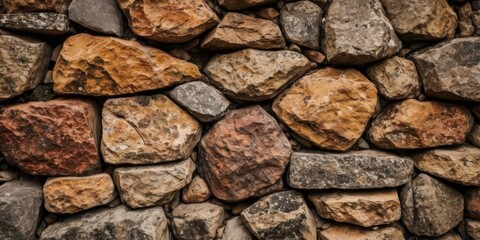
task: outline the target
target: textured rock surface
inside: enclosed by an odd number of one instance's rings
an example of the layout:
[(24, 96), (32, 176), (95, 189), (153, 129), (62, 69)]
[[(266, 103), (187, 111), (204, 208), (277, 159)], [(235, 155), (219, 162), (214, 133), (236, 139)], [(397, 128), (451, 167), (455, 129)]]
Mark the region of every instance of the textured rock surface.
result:
[(50, 11), (61, 13), (66, 13), (70, 0), (44, 0), (40, 1), (36, 0), (3, 0), (3, 4), (8, 13), (17, 12), (52, 12)]
[(280, 25), (282, 28), (285, 38), (292, 43), (314, 49), (319, 49), (320, 45), (320, 37), (321, 21), (323, 14), (322, 9), (317, 5), (309, 1), (298, 1), (300, 2), (288, 3), (283, 6), (280, 13)]
[(208, 63), (204, 70), (211, 80), (212, 84), (228, 96), (235, 99), (250, 101), (262, 101), (274, 97), (295, 80), (305, 74), (309, 68), (309, 63), (308, 59), (299, 53), (291, 51), (266, 51), (251, 49), (246, 49), (232, 53), (214, 56)]
[(418, 72), (422, 79), (426, 95), (446, 99), (473, 101), (480, 101), (480, 82), (476, 79), (480, 74), (480, 58), (478, 53), (480, 49), (480, 37), (472, 37), (468, 38), (462, 38), (447, 40), (423, 50), (414, 53), (412, 57), (417, 66)]
[(470, 219), (466, 219), (465, 222), (466, 228), (466, 232), (469, 237), (474, 240), (476, 240), (480, 239), (480, 221), (478, 220)]
[(269, 49), (285, 48), (285, 41), (278, 25), (268, 20), (260, 19), (237, 13), (230, 12), (223, 18), (219, 25), (206, 36), (201, 43), (201, 47), (210, 50), (232, 50), (246, 48)]
[(122, 13), (119, 8), (115, 0), (73, 0), (69, 6), (68, 11), (68, 17), (73, 21), (89, 29), (99, 32), (109, 34), (113, 34), (120, 37), (122, 36), (124, 29), (124, 25)]
[(347, 225), (334, 225), (319, 233), (320, 240), (341, 240), (350, 239), (373, 240), (403, 240), (405, 239), (402, 232), (398, 229), (394, 227), (383, 227), (376, 229), (369, 229), (363, 228)]
[(266, 4), (271, 3), (277, 1), (275, 0), (219, 0), (218, 2), (220, 6), (221, 6), (228, 10), (240, 10), (248, 8)]
[(251, 197), (263, 189), (275, 184), (281, 177), (285, 169), (292, 151), (291, 145), (274, 118), (258, 106), (253, 106), (232, 111), (213, 126), (200, 143), (200, 153), (199, 166), (214, 196), (222, 200), (239, 201)]
[(130, 26), (134, 33), (140, 36), (154, 40), (164, 42), (185, 42), (190, 40), (207, 30), (218, 24), (219, 20), (215, 13), (204, 0), (187, 0), (179, 1), (173, 0), (155, 1), (133, 0), (116, 0), (127, 17)]
[(316, 239), (316, 224), (312, 214), (301, 195), (294, 191), (284, 191), (265, 196), (249, 207), (242, 211), (241, 215), (243, 223), (247, 226), (256, 237), (260, 239)]
[(181, 204), (173, 210), (172, 215), (173, 216), (172, 227), (175, 237), (180, 240), (201, 239), (215, 239), (217, 229), (223, 225), (224, 219), (224, 209), (220, 206), (209, 203), (201, 203), (197, 204)]
[(182, 198), (183, 202), (188, 203), (198, 203), (203, 202), (209, 199), (211, 193), (207, 184), (205, 180), (198, 176), (197, 176), (192, 179), (192, 180), (187, 187), (185, 187), (183, 191)]
[(459, 144), (464, 142), (468, 133), (473, 125), (473, 118), (468, 109), (462, 106), (453, 104), (429, 101), (421, 102), (413, 99), (409, 99), (399, 103), (395, 103), (388, 106), (374, 119), (368, 132), (369, 140), (378, 147), (386, 149), (410, 149), (434, 147), (439, 146)]
[(131, 97), (110, 99), (105, 102), (102, 115), (103, 130), (102, 141), (102, 152), (106, 162), (112, 164), (147, 164), (185, 159), (191, 154), (193, 149), (200, 140), (201, 130), (201, 125), (185, 111), (178, 106), (164, 95), (159, 94), (151, 96), (135, 96)]
[(0, 14), (0, 27), (12, 30), (26, 32), (57, 36), (58, 35), (62, 35), (70, 31), (70, 21), (68, 17), (64, 14), (52, 13), (14, 13), (12, 14)]
[(411, 159), (397, 156), (392, 154), (373, 150), (366, 150), (364, 151), (353, 151), (348, 153), (294, 152), (291, 158), (287, 178), (287, 182), (290, 187), (302, 189), (327, 189), (331, 188), (344, 189), (360, 189), (375, 188), (396, 187), (404, 184), (410, 179), (413, 172), (414, 164)]
[(0, 148), (8, 163), (31, 175), (76, 175), (91, 174), (100, 171), (100, 161), (97, 147), (99, 142), (100, 128), (99, 117), (94, 103), (90, 101), (74, 99), (70, 100), (57, 99), (46, 102), (31, 102), (9, 106), (0, 116)]
[(454, 189), (425, 174), (420, 174), (412, 181), (403, 187), (400, 193), (400, 197), (402, 205), (402, 221), (409, 231), (415, 235), (437, 237), (446, 233), (457, 225), (461, 220), (463, 216), (464, 204), (464, 200), (462, 194)]
[(358, 140), (365, 129), (367, 122), (373, 114), (377, 101), (377, 92), (375, 86), (357, 70), (352, 69), (342, 70), (331, 68), (326, 68), (305, 76), (292, 85), (292, 87), (282, 93), (274, 102), (272, 108), (282, 122), (299, 135), (308, 140), (318, 147), (331, 150), (338, 150), (343, 151), (349, 149)]
[(117, 95), (163, 88), (176, 84), (200, 78), (200, 73), (196, 65), (173, 57), (155, 48), (143, 46), (134, 41), (129, 41), (111, 37), (103, 37), (84, 34), (77, 34), (66, 40), (60, 53), (53, 72), (54, 90), (59, 93), (71, 93), (89, 95)]
[(465, 204), (465, 208), (467, 215), (477, 219), (480, 219), (480, 188), (472, 188), (465, 191), (464, 196)]
[(128, 205), (133, 208), (138, 208), (158, 205), (162, 205), (171, 201), (176, 193), (190, 182), (192, 178), (192, 174), (195, 169), (195, 163), (190, 159), (187, 160), (159, 165), (144, 166), (140, 167), (126, 167), (116, 168), (113, 175), (115, 183), (120, 193), (122, 200)]
[(238, 217), (238, 216), (226, 221), (226, 225), (221, 239), (224, 240), (254, 240), (254, 237), (242, 222), (241, 217)]
[(480, 126), (479, 124), (475, 124), (472, 129), (469, 133), (467, 137), (470, 142), (474, 145), (478, 147), (480, 147)]

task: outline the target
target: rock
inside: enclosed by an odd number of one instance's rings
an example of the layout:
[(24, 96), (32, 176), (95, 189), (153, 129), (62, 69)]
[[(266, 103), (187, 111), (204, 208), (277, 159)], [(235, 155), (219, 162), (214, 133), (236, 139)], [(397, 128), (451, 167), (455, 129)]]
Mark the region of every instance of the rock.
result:
[(66, 213), (70, 214), (107, 204), (113, 200), (116, 194), (114, 184), (112, 178), (107, 173), (103, 173), (84, 177), (65, 177), (49, 178), (43, 187), (44, 198), (45, 202), (45, 207), (49, 212), (62, 214)]
[(14, 13), (12, 14), (0, 14), (0, 27), (12, 30), (37, 34), (41, 34), (55, 36), (62, 35), (67, 33), (71, 30), (70, 25), (70, 21), (68, 17), (64, 14), (52, 13)]
[(51, 176), (64, 175), (89, 175), (97, 172), (101, 169), (98, 150), (100, 135), (100, 121), (96, 104), (92, 101), (73, 99), (57, 99), (44, 102), (30, 102), (8, 106), (0, 116), (0, 148), (7, 162), (11, 165), (17, 167), (27, 174), (34, 175), (47, 175)]
[(5, 240), (15, 240), (20, 239), (29, 240), (33, 240), (35, 236), (35, 233), (42, 203), (42, 193), (41, 186), (39, 183), (32, 180), (14, 180), (0, 185), (0, 210), (1, 214), (0, 221), (0, 239)]
[(16, 177), (17, 179), (18, 174), (15, 172), (14, 171), (10, 171), (6, 170), (7, 171), (0, 171), (0, 183), (11, 181), (15, 179)]
[(123, 205), (112, 208), (108, 208), (89, 211), (79, 215), (75, 215), (66, 219), (62, 222), (58, 222), (47, 227), (42, 233), (40, 240), (86, 239), (145, 239), (160, 240), (169, 239), (168, 222), (162, 207), (156, 207), (137, 210), (133, 210)]
[(215, 238), (217, 229), (223, 225), (225, 213), (223, 207), (209, 203), (199, 203), (197, 204), (181, 204), (173, 210), (172, 214), (173, 216), (172, 227), (175, 237), (180, 240), (213, 239)]
[(458, 10), (458, 20), (459, 36), (462, 37), (468, 37), (472, 36), (475, 30), (471, 17), (472, 13), (472, 8), (470, 2), (466, 2), (465, 4), (461, 6)]
[(367, 69), (367, 73), (370, 79), (376, 86), (381, 95), (388, 100), (400, 100), (410, 98), (415, 98), (420, 95), (421, 91), (420, 82), (415, 65), (412, 61), (396, 56), (394, 57), (385, 59), (380, 62), (370, 66)]
[(185, 188), (183, 190), (182, 198), (183, 202), (188, 203), (200, 203), (205, 201), (209, 199), (211, 194), (211, 193), (207, 184), (205, 180), (198, 176), (197, 176), (192, 179), (192, 180), (189, 185)]
[(466, 230), (467, 234), (471, 239), (476, 240), (480, 239), (480, 221), (478, 220), (471, 219), (467, 219), (465, 220), (466, 224)]
[(221, 240), (254, 240), (253, 236), (247, 228), (243, 224), (241, 218), (237, 216), (227, 221), (226, 222), (226, 226), (222, 236)]
[(159, 94), (151, 96), (138, 96), (110, 99), (105, 102), (102, 114), (103, 129), (102, 144), (102, 151), (105, 161), (110, 164), (148, 164), (178, 160), (184, 159), (188, 158), (199, 141), (201, 136), (201, 125), (185, 111), (178, 106), (164, 95)]
[(318, 64), (322, 64), (325, 63), (326, 57), (321, 53), (320, 52), (308, 49), (301, 52), (305, 55), (309, 60)]
[(99, 32), (109, 34), (113, 34), (120, 37), (123, 35), (124, 25), (122, 13), (118, 6), (117, 2), (114, 0), (73, 0), (69, 6), (68, 11), (68, 17), (73, 21), (89, 29)]
[(251, 49), (246, 49), (229, 54), (217, 55), (210, 59), (204, 70), (211, 80), (211, 83), (219, 89), (225, 94), (233, 99), (249, 101), (262, 101), (274, 97), (294, 81), (306, 73), (309, 68), (309, 60), (300, 53), (285, 50), (281, 51), (266, 51)]
[(169, 92), (169, 96), (176, 102), (182, 106), (201, 122), (209, 122), (217, 120), (223, 117), (230, 104), (229, 100), (217, 89), (205, 83), (198, 81), (185, 83), (176, 87), (171, 91)]
[(319, 49), (320, 45), (320, 32), (323, 13), (322, 9), (317, 5), (309, 1), (298, 1), (300, 2), (287, 3), (282, 7), (280, 15), (280, 25), (282, 28), (285, 38), (290, 42), (295, 44), (313, 49)]
[(316, 228), (316, 224), (312, 214), (302, 197), (302, 195), (294, 191), (283, 191), (266, 196), (262, 198), (242, 212), (241, 217), (243, 222), (257, 238), (262, 239), (317, 239)]
[(461, 236), (452, 230), (452, 231), (449, 232), (439, 237), (428, 237), (414, 236), (410, 236), (409, 240), (462, 240)]
[(461, 220), (463, 216), (464, 202), (462, 194), (456, 190), (425, 174), (419, 174), (417, 177), (403, 187), (400, 193), (400, 198), (402, 206), (402, 221), (411, 233), (422, 236), (438, 237), (446, 233), (455, 227)]
[(422, 79), (425, 92), (427, 96), (436, 97), (444, 99), (475, 101), (480, 101), (480, 82), (475, 80), (480, 73), (480, 62), (477, 54), (480, 48), (480, 37), (471, 37), (469, 38), (462, 38), (447, 40), (425, 49), (415, 52), (412, 57), (417, 66), (418, 72)]
[(324, 25), (324, 37), (322, 40), (323, 49), (326, 54), (329, 63), (344, 65), (359, 65), (368, 63), (382, 59), (382, 58), (391, 56), (400, 50), (402, 46), (401, 42), (397, 37), (393, 28), (384, 13), (383, 8), (379, 0), (336, 0), (331, 3), (327, 12)]
[(222, 200), (234, 202), (244, 200), (273, 185), (281, 178), (292, 152), (291, 145), (274, 118), (259, 106), (255, 105), (229, 112), (223, 119), (216, 123), (202, 139), (199, 146), (200, 152), (199, 166), (201, 174), (207, 182), (214, 196)]
[(40, 1), (36, 0), (3, 0), (3, 4), (8, 13), (19, 12), (49, 12), (66, 13), (70, 2), (70, 0), (44, 0)]
[(192, 174), (195, 169), (195, 163), (190, 159), (182, 161), (157, 165), (134, 167), (123, 167), (115, 169), (113, 175), (115, 183), (120, 193), (122, 200), (129, 206), (133, 208), (138, 208), (165, 204), (173, 200), (175, 194), (192, 180)]
[(230, 11), (241, 10), (270, 3), (277, 1), (275, 0), (219, 0), (218, 3), (220, 6)]
[(0, 101), (8, 99), (19, 95), (26, 91), (30, 90), (34, 88), (43, 81), (43, 78), (48, 68), (49, 61), (49, 57), (51, 53), (51, 47), (46, 43), (34, 39), (9, 35), (0, 35), (0, 66), (2, 66), (0, 69)]
[(234, 12), (229, 12), (224, 17), (218, 26), (205, 37), (201, 43), (202, 48), (210, 50), (233, 50), (246, 48), (269, 49), (280, 49), (285, 47), (285, 41), (280, 30), (279, 26), (271, 21), (252, 17)]
[(342, 70), (331, 68), (325, 68), (303, 77), (296, 82), (279, 96), (272, 105), (272, 109), (283, 123), (291, 129), (297, 134), (310, 141), (319, 148), (334, 150), (345, 151), (352, 147), (361, 136), (370, 118), (373, 114), (377, 103), (377, 92), (375, 86), (357, 70), (351, 69)]
[(254, 11), (255, 16), (260, 18), (267, 19), (269, 20), (274, 19), (280, 15), (280, 13), (274, 8), (271, 7), (267, 8), (263, 8), (256, 11)]
[(466, 214), (471, 217), (478, 219), (480, 219), (480, 188), (471, 188), (466, 190), (464, 194), (465, 206)]
[(480, 147), (480, 126), (479, 124), (475, 124), (472, 129), (469, 133), (467, 137), (470, 142), (474, 145), (478, 147)]
[(457, 17), (455, 13), (448, 4), (446, 0), (416, 0), (408, 1), (386, 0), (380, 0), (384, 7), (392, 25), (400, 38), (404, 41), (415, 41), (436, 40), (453, 37), (457, 26)]
[(383, 189), (381, 190), (344, 191), (324, 192), (313, 193), (309, 195), (309, 199), (314, 205), (320, 217), (333, 220), (339, 222), (349, 223), (365, 227), (369, 227), (379, 225), (390, 224), (395, 222), (401, 218), (401, 210), (400, 203), (396, 189)]
[(320, 239), (325, 240), (341, 240), (350, 239), (373, 240), (403, 240), (405, 239), (402, 232), (398, 229), (390, 226), (377, 228), (378, 229), (367, 229), (349, 225), (344, 225), (336, 224), (319, 233)]
[[(480, 7), (479, 8), (479, 10), (473, 11), (471, 15), (472, 23), (474, 25), (475, 29), (474, 35), (476, 36), (480, 36)], [(478, 4), (480, 6), (480, 2), (477, 2)]]
[(124, 40), (112, 37), (93, 36), (86, 34), (78, 34), (66, 39), (53, 72), (54, 86), (55, 91), (59, 93), (67, 93), (87, 95), (110, 96), (158, 89), (200, 78), (201, 75), (196, 65), (175, 58), (155, 48), (143, 46), (137, 42)]
[(181, 1), (171, 0), (164, 0), (160, 2), (156, 1), (132, 0), (116, 0), (127, 17), (131, 29), (136, 35), (157, 41), (170, 43), (181, 42), (186, 42), (191, 40), (207, 30), (218, 24), (219, 20), (215, 13), (204, 0), (185, 0)]

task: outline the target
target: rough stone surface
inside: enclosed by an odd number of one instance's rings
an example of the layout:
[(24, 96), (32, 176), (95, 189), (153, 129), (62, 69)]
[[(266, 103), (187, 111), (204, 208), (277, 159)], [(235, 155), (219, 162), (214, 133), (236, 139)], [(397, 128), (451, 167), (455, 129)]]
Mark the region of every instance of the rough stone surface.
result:
[(206, 36), (201, 43), (201, 47), (210, 50), (232, 50), (246, 48), (269, 49), (277, 49), (285, 47), (285, 41), (278, 25), (269, 20), (260, 19), (237, 13), (229, 12), (222, 20), (219, 25)]
[(475, 124), (470, 132), (467, 137), (470, 142), (474, 145), (478, 147), (480, 147), (480, 126), (479, 124)]
[(262, 101), (274, 97), (294, 81), (306, 73), (309, 68), (309, 60), (300, 53), (285, 50), (281, 51), (266, 51), (251, 49), (246, 49), (232, 53), (214, 56), (208, 63), (204, 70), (211, 80), (211, 83), (228, 96), (235, 99), (249, 101)]
[(70, 31), (70, 21), (68, 17), (64, 14), (52, 13), (14, 13), (12, 14), (0, 14), (0, 27), (12, 30), (18, 31), (35, 33), (56, 36), (65, 34)]
[(112, 208), (100, 209), (73, 216), (62, 222), (58, 222), (47, 227), (42, 233), (40, 240), (85, 239), (94, 239), (98, 240), (109, 239), (138, 239), (161, 240), (169, 239), (168, 222), (162, 207), (156, 207), (145, 209), (133, 210), (123, 205)]
[(75, 99), (68, 100), (62, 99), (58, 99), (45, 102), (31, 102), (8, 106), (0, 116), (0, 148), (8, 163), (31, 175), (87, 175), (100, 171), (100, 163), (98, 149), (100, 134), (100, 124), (99, 115), (96, 109), (96, 105), (91, 101)]
[(70, 0), (44, 0), (40, 1), (36, 0), (3, 0), (3, 5), (8, 13), (17, 12), (51, 12), (66, 13)]
[(128, 205), (133, 208), (138, 208), (165, 204), (173, 200), (175, 194), (192, 180), (192, 174), (195, 169), (195, 163), (190, 159), (179, 161), (180, 162), (167, 163), (160, 165), (156, 165), (137, 167), (123, 167), (115, 169), (113, 175), (115, 183), (120, 193), (122, 200)]
[(209, 185), (214, 196), (222, 200), (231, 201), (239, 201), (253, 196), (260, 191), (273, 185), (282, 177), (292, 151), (291, 146), (275, 119), (259, 106), (256, 105), (232, 111), (213, 126), (200, 143), (200, 152), (199, 167)]
[(403, 185), (410, 179), (413, 172), (414, 164), (412, 160), (408, 158), (374, 150), (365, 150), (363, 151), (353, 151), (348, 153), (294, 152), (291, 158), (287, 178), (287, 182), (290, 187), (302, 189), (328, 189), (332, 188), (343, 189), (360, 189), (394, 187)]
[(277, 1), (275, 0), (219, 0), (218, 2), (220, 6), (221, 6), (228, 10), (240, 10), (270, 3)]
[(464, 204), (464, 200), (462, 194), (456, 190), (425, 174), (420, 174), (412, 181), (406, 184), (402, 189), (400, 193), (400, 197), (402, 206), (402, 221), (409, 231), (415, 235), (435, 237), (443, 235), (455, 227), (461, 220), (463, 216)]
[(457, 12), (458, 16), (458, 22), (459, 36), (462, 37), (467, 37), (472, 36), (475, 30), (475, 28), (473, 24), (471, 14), (472, 16), (472, 7), (470, 3), (471, 2), (467, 2), (461, 6), (458, 10)]
[(349, 69), (343, 70), (331, 68), (326, 68), (305, 76), (293, 84), (292, 87), (282, 93), (274, 102), (272, 108), (282, 122), (300, 136), (310, 141), (316, 146), (324, 149), (345, 151), (352, 147), (361, 136), (370, 118), (373, 114), (377, 103), (377, 91), (374, 85), (358, 71), (353, 69)]
[(211, 193), (207, 184), (205, 180), (198, 176), (197, 176), (192, 179), (192, 180), (187, 187), (185, 187), (183, 191), (182, 198), (183, 202), (188, 203), (198, 203), (203, 202), (209, 199), (211, 194)]
[(405, 239), (402, 232), (398, 228), (392, 227), (383, 227), (376, 229), (369, 229), (357, 227), (349, 225), (342, 225), (336, 224), (323, 231), (319, 232), (319, 236), (321, 240), (343, 240), (347, 239), (370, 240), (403, 240)]
[(241, 217), (238, 217), (238, 216), (226, 221), (226, 224), (221, 240), (254, 240), (254, 237), (242, 222)]
[(369, 63), (392, 55), (399, 51), (402, 47), (402, 43), (397, 37), (393, 28), (384, 13), (382, 5), (378, 0), (335, 0), (330, 5), (327, 12), (324, 25), (324, 36), (322, 44), (325, 53), (329, 62), (333, 64), (352, 65), (357, 65)]
[(307, 205), (302, 197), (302, 195), (294, 191), (284, 191), (265, 196), (249, 207), (242, 211), (241, 216), (243, 222), (257, 238), (262, 239), (317, 239), (316, 226), (315, 220)]
[(469, 237), (474, 240), (476, 240), (480, 239), (480, 220), (468, 219), (466, 219), (465, 222), (466, 228), (466, 232)]
[(414, 53), (412, 57), (417, 66), (418, 71), (423, 83), (426, 95), (445, 99), (475, 101), (480, 101), (480, 83), (477, 79), (480, 74), (480, 57), (478, 53), (480, 50), (480, 37), (472, 37), (468, 38), (459, 38), (444, 41), (428, 48)]
[(320, 45), (320, 37), (321, 21), (323, 14), (322, 9), (317, 5), (309, 1), (298, 1), (300, 2), (288, 3), (283, 6), (280, 13), (280, 25), (282, 28), (285, 38), (292, 43), (314, 49), (319, 49)]
[(175, 237), (180, 240), (198, 240), (205, 239), (212, 240), (215, 238), (217, 229), (223, 225), (225, 213), (223, 207), (209, 203), (199, 203), (197, 204), (181, 204), (173, 210), (172, 215), (173, 216), (172, 227)]
[(468, 216), (478, 219), (480, 219), (480, 188), (471, 188), (467, 190), (466, 190), (464, 194), (465, 205), (465, 209)]
[(122, 36), (124, 29), (124, 25), (122, 13), (119, 8), (117, 2), (114, 0), (73, 0), (69, 6), (68, 11), (68, 17), (73, 21), (89, 29), (99, 32), (109, 34), (113, 34), (120, 37)]
[(112, 37), (94, 36), (82, 33), (72, 36), (65, 41), (53, 71), (54, 90), (59, 93), (70, 93), (88, 95), (99, 95), (110, 96), (164, 88), (176, 84), (200, 78), (201, 75), (196, 65), (173, 57), (155, 48), (143, 46), (137, 42), (124, 40)]
[(102, 115), (103, 119), (102, 152), (106, 162), (112, 164), (147, 164), (163, 162), (184, 159), (188, 158), (199, 141), (201, 134), (201, 125), (185, 111), (178, 106), (164, 95), (159, 94), (151, 96), (135, 96), (131, 97), (110, 99), (105, 102)]

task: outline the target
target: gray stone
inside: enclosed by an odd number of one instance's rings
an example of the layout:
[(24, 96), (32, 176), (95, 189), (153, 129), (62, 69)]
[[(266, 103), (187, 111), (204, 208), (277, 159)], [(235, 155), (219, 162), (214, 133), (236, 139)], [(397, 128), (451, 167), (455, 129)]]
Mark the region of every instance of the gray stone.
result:
[(70, 31), (70, 21), (67, 16), (63, 14), (53, 13), (14, 13), (10, 14), (0, 14), (0, 27), (17, 31), (34, 33), (55, 36), (62, 35)]
[(227, 221), (226, 220), (226, 225), (222, 236), (222, 240), (254, 240), (254, 237), (242, 222), (241, 218), (237, 216)]
[(320, 37), (321, 21), (323, 14), (322, 9), (317, 5), (309, 1), (298, 1), (300, 2), (288, 3), (283, 6), (280, 13), (280, 25), (283, 31), (285, 38), (292, 43), (314, 49), (319, 49), (320, 45)]
[(89, 29), (103, 33), (116, 35), (120, 37), (122, 36), (124, 29), (124, 25), (122, 13), (118, 6), (117, 2), (114, 0), (73, 0), (68, 9), (68, 17), (73, 21)]
[(224, 209), (220, 206), (209, 203), (200, 203), (198, 204), (181, 204), (174, 209), (172, 213), (173, 218), (172, 225), (172, 229), (176, 238), (180, 240), (213, 240), (216, 235), (217, 229), (223, 225), (224, 219)]

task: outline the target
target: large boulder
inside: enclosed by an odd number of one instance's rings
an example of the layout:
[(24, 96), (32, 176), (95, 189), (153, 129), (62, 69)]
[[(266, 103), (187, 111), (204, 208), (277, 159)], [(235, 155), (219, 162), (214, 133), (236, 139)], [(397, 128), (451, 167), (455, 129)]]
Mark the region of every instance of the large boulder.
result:
[(216, 235), (217, 229), (223, 225), (225, 213), (223, 207), (210, 203), (200, 203), (196, 204), (181, 204), (174, 209), (172, 213), (173, 218), (172, 223), (172, 229), (176, 238), (180, 240), (213, 240)]
[(35, 34), (42, 34), (46, 35), (57, 36), (62, 35), (67, 33), (71, 30), (69, 17), (63, 14), (53, 13), (46, 13), (42, 12), (40, 13), (20, 13), (4, 14), (0, 14), (0, 27), (16, 31), (27, 32)]
[(320, 45), (320, 33), (323, 11), (318, 5), (309, 1), (300, 1), (298, 2), (288, 3), (283, 6), (280, 13), (280, 25), (283, 31), (285, 38), (291, 43), (307, 47), (313, 49), (319, 49)]
[(99, 32), (109, 34), (113, 34), (120, 37), (123, 35), (124, 29), (124, 25), (123, 16), (115, 0), (73, 0), (69, 6), (68, 11), (68, 17), (73, 21), (89, 29)]

